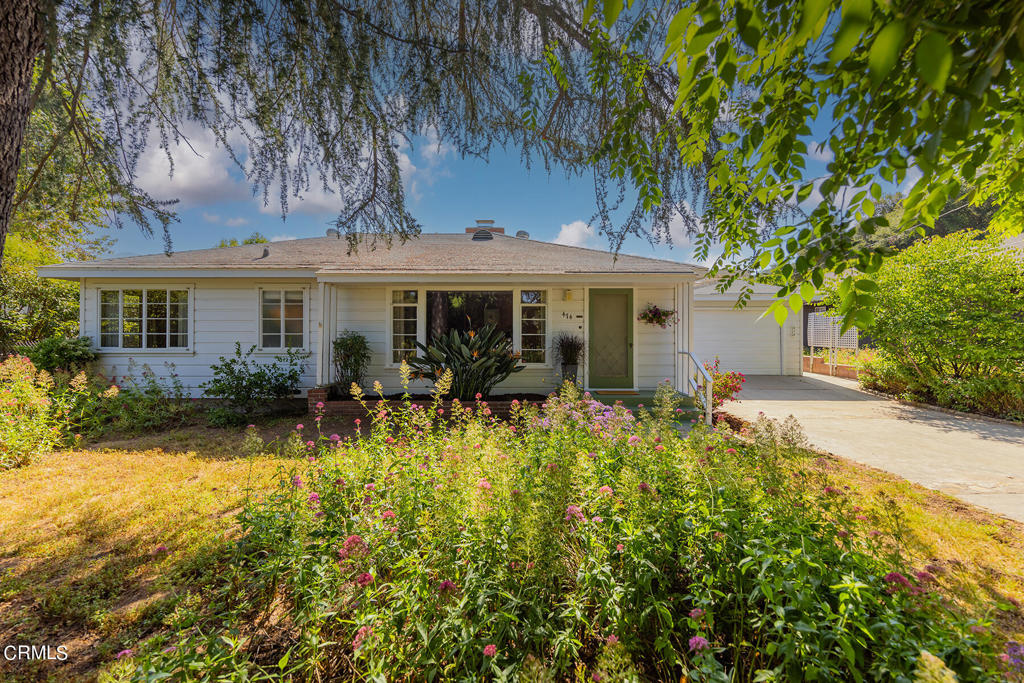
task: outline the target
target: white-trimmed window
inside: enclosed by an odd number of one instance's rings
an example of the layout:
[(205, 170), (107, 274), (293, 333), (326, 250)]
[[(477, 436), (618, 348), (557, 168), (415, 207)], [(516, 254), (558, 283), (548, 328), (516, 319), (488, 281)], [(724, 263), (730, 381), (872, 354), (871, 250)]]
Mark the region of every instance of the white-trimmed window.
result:
[(415, 356), (418, 327), (418, 290), (395, 290), (392, 292), (391, 309), (392, 362), (399, 365), (403, 359), (407, 360)]
[(544, 364), (547, 360), (547, 290), (521, 290), (520, 297), (520, 342), (523, 362), (529, 364)]
[(302, 349), (306, 347), (306, 290), (301, 288), (290, 289), (284, 288), (259, 288), (260, 314), (259, 348), (268, 350), (277, 349)]
[(190, 300), (189, 289), (163, 288), (100, 289), (100, 348), (148, 349), (189, 349), (189, 340)]

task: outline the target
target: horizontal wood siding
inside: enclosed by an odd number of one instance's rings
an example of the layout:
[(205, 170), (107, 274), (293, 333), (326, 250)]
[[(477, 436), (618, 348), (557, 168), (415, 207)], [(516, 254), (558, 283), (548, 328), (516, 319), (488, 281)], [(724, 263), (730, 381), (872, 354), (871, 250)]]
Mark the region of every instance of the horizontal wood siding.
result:
[[(130, 375), (138, 376), (147, 365), (163, 383), (169, 382), (172, 373), (177, 375), (191, 397), (203, 396), (199, 385), (210, 378), (212, 365), (222, 356), (233, 356), (236, 341), (241, 344), (243, 351), (258, 343), (258, 289), (261, 284), (269, 286), (267, 282), (252, 280), (228, 281), (221, 279), (185, 281), (102, 281), (89, 279), (85, 283), (85, 326), (82, 333), (92, 338), (95, 345), (99, 340), (98, 290), (114, 287), (140, 288), (189, 287), (193, 288), (192, 315), (192, 351), (141, 350), (101, 352), (100, 371), (114, 382), (124, 384)], [(309, 305), (306, 314), (307, 349), (313, 353), (305, 363), (302, 385), (305, 389), (315, 384), (315, 358), (318, 341), (319, 300), (317, 284), (310, 280), (273, 286), (308, 286)], [(255, 352), (258, 359), (271, 360), (277, 352)]]
[[(675, 350), (675, 329), (673, 325), (664, 330), (658, 326), (638, 321), (634, 349), (637, 354), (637, 387), (642, 390), (648, 390), (656, 388), (658, 384), (666, 379), (672, 380), (675, 374), (675, 361), (673, 357)], [(664, 310), (672, 310), (676, 308), (674, 288), (637, 288), (634, 317), (646, 308), (648, 304), (653, 304)]]

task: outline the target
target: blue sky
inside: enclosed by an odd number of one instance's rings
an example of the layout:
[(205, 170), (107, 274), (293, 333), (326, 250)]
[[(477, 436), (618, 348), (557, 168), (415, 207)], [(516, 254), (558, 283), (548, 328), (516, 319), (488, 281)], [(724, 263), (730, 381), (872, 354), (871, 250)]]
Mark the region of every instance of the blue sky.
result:
[[(605, 249), (608, 243), (586, 223), (594, 212), (594, 187), (591, 175), (567, 178), (561, 171), (548, 174), (539, 165), (528, 171), (522, 164), (518, 152), (495, 151), (488, 160), (460, 158), (452, 149), (421, 137), (415, 149), (402, 149), (403, 177), (411, 210), (426, 232), (462, 232), (477, 219), (491, 219), (508, 231), (526, 230), (535, 239)], [(138, 182), (156, 198), (178, 198), (179, 222), (170, 226), (175, 251), (211, 247), (223, 238), (242, 238), (257, 230), (274, 240), (322, 236), (339, 210), (337, 197), (315, 190), (299, 201), (291, 198), (288, 216), (282, 220), (276, 193), (271, 192), (269, 205), (264, 205), (262, 195), (254, 197), (248, 183), (207, 131), (194, 130), (188, 139), (200, 157), (183, 144), (174, 149), (175, 174), (169, 179), (165, 152), (154, 148), (140, 159)], [(117, 256), (160, 252), (163, 244), (159, 236), (148, 238), (130, 222), (120, 231), (108, 231), (116, 241), (110, 254)], [(635, 237), (624, 243), (623, 252), (684, 261), (691, 260), (691, 247), (680, 232), (671, 245), (652, 245)], [(813, 150), (809, 176), (821, 173), (832, 154), (827, 149)]]

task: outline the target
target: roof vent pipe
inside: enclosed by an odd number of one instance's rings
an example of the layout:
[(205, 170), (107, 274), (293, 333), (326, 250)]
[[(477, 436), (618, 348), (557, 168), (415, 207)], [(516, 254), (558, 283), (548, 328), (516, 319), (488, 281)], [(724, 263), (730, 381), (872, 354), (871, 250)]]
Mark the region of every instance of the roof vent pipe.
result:
[(528, 232), (524, 230), (520, 230), (518, 231), (517, 231), (515, 236), (518, 238), (525, 239), (529, 239), (530, 236)]

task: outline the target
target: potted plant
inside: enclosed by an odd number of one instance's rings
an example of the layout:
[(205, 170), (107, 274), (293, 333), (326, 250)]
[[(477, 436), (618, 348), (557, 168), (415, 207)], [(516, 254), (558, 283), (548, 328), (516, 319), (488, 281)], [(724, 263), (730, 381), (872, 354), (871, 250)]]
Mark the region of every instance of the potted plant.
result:
[(372, 358), (372, 352), (368, 341), (365, 336), (357, 332), (345, 330), (332, 343), (332, 357), (336, 380), (331, 386), (329, 392), (330, 399), (347, 398), (349, 394), (349, 389), (353, 383), (362, 385), (366, 370)]
[(583, 361), (585, 350), (585, 341), (577, 335), (563, 332), (554, 337), (553, 342), (556, 357), (559, 363), (562, 382), (569, 381), (576, 384), (580, 365)]
[(676, 323), (676, 314), (675, 310), (665, 309), (649, 302), (646, 307), (637, 316), (637, 320), (665, 329)]

